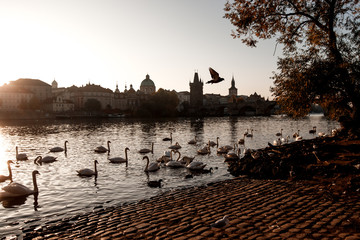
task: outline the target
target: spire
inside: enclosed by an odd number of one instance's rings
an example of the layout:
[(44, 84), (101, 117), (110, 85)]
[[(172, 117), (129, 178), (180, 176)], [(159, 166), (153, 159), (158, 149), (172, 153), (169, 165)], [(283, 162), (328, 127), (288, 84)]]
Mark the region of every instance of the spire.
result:
[(197, 72), (195, 72), (194, 77), (194, 83), (197, 82), (198, 84), (199, 80), (199, 77)]
[(235, 85), (234, 76), (232, 76), (231, 87), (235, 88)]

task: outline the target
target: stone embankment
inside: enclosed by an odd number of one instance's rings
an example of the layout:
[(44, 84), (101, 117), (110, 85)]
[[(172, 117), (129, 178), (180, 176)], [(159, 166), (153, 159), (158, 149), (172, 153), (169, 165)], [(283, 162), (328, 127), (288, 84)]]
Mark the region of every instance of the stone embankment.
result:
[[(231, 180), (213, 183), (206, 186), (181, 189), (167, 192), (149, 199), (113, 208), (104, 209), (62, 221), (51, 225), (47, 225), (25, 233), (24, 239), (180, 239), (341, 239), (360, 239), (360, 194), (344, 194), (334, 197), (331, 192), (325, 186), (307, 181), (272, 180), (251, 180), (243, 178), (236, 178)], [(229, 224), (221, 229), (210, 227), (216, 220), (220, 219), (227, 214), (229, 218)]]

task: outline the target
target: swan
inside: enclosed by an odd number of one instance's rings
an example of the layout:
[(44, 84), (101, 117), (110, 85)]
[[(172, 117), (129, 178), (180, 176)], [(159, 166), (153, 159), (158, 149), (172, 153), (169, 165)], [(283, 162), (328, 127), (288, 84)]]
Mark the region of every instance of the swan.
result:
[(127, 147), (125, 149), (125, 159), (121, 157), (117, 157), (109, 158), (107, 159), (112, 163), (126, 163), (126, 167), (128, 167), (128, 156), (127, 151), (131, 150)]
[(238, 140), (238, 144), (243, 145), (245, 144), (245, 138), (247, 134), (244, 134), (244, 137)]
[(202, 162), (193, 161), (193, 162), (187, 164), (186, 167), (187, 168), (190, 170), (195, 170), (193, 171), (200, 170), (201, 170), (207, 165)]
[(210, 141), (209, 141), (208, 145), (205, 146), (201, 149), (197, 150), (197, 153), (203, 155), (210, 154), (210, 143), (209, 145)]
[(297, 136), (295, 139), (295, 141), (301, 141), (303, 139), (302, 136)]
[(197, 143), (196, 138), (196, 137), (195, 135), (194, 139), (188, 141), (188, 144), (196, 144)]
[(151, 146), (151, 150), (146, 148), (139, 150), (139, 153), (146, 154), (147, 153), (151, 153), (149, 152), (153, 153), (154, 143), (152, 143)]
[(285, 138), (281, 138), (280, 141), (281, 139), (281, 144), (286, 143), (288, 143), (290, 140), (290, 136), (289, 135)]
[(204, 174), (212, 173), (213, 168), (211, 167), (208, 169), (203, 169), (202, 168), (201, 173)]
[(176, 149), (176, 150), (181, 148), (180, 144), (177, 142), (176, 141), (175, 145), (172, 145), (168, 148), (171, 149)]
[(191, 163), (194, 159), (195, 157), (182, 156), (184, 157), (180, 160), (177, 160), (181, 163), (184, 164)]
[(157, 161), (157, 162), (166, 163), (171, 160), (171, 151), (164, 151), (164, 155), (160, 157)]
[(28, 158), (26, 154), (27, 153), (18, 153), (18, 148), (16, 145), (16, 160), (28, 160)]
[(213, 141), (209, 141), (208, 145), (209, 143), (209, 146), (213, 147), (216, 146), (218, 147), (219, 145), (218, 141), (219, 137), (216, 138), (216, 143)]
[(309, 133), (313, 134), (316, 133), (316, 126), (313, 126), (313, 129), (309, 130)]
[(158, 187), (161, 188), (161, 182), (164, 180), (160, 179), (156, 181), (148, 181), (147, 184), (149, 187), (153, 187), (154, 188)]
[(8, 176), (2, 175), (0, 175), (0, 182), (5, 182), (6, 180), (10, 180), (11, 183), (12, 181), (12, 173), (10, 164), (14, 162), (10, 160), (7, 161), (7, 162), (9, 174)]
[(95, 175), (93, 176), (97, 177), (98, 171), (97, 172), (97, 167), (98, 161), (96, 160), (94, 160), (94, 170), (93, 170), (86, 168), (78, 170), (77, 171), (78, 175), (81, 176), (89, 177)]
[(159, 165), (161, 164), (154, 162), (153, 161), (150, 165), (150, 162), (148, 156), (145, 156), (144, 155), (143, 160), (145, 159), (147, 160), (147, 164), (145, 169), (143, 170), (146, 172), (152, 172), (157, 171), (160, 167)]
[(39, 164), (41, 165), (43, 163), (51, 163), (57, 161), (57, 157), (50, 156), (46, 156), (42, 158), (43, 157), (39, 156), (35, 158), (34, 162), (35, 164)]
[(293, 134), (293, 138), (295, 138), (299, 136), (300, 130), (296, 130), (298, 131)]
[(50, 149), (50, 152), (60, 152), (65, 151), (66, 154), (67, 152), (67, 145), (68, 141), (66, 140), (64, 143), (64, 148), (60, 147), (54, 147)]
[(163, 138), (163, 141), (172, 141), (172, 133), (170, 133), (170, 138), (167, 137)]
[(319, 132), (318, 135), (320, 137), (325, 137), (326, 135), (326, 133), (324, 132)]
[(283, 129), (281, 129), (281, 131), (277, 133), (276, 132), (276, 136), (282, 136), (282, 133)]
[(217, 150), (218, 155), (219, 154), (223, 154), (228, 152), (229, 151), (225, 146), (221, 146), (223, 147), (219, 147)]
[(245, 136), (248, 137), (253, 137), (253, 129), (251, 129), (251, 133), (249, 133)]
[[(171, 153), (171, 157), (170, 161), (165, 164), (167, 167), (174, 168), (180, 168), (185, 167), (179, 160), (181, 156), (181, 153), (180, 152), (176, 150), (172, 150)], [(178, 157), (177, 160), (173, 160), (172, 158), (173, 154), (172, 156), (173, 151), (174, 153), (178, 153)]]
[(111, 141), (107, 141), (107, 147), (109, 148), (102, 147), (104, 146), (99, 146), (94, 149), (95, 152), (98, 153), (103, 153), (107, 152), (110, 153), (110, 145)]
[(280, 146), (282, 143), (280, 138), (278, 138), (278, 139), (273, 141), (273, 146)]
[(32, 190), (25, 186), (19, 183), (13, 182), (2, 188), (4, 191), (5, 192), (1, 192), (0, 195), (2, 198), (21, 197), (27, 196), (31, 194), (38, 193), (38, 188), (36, 179), (36, 175), (39, 174), (41, 174), (36, 170), (35, 169), (32, 173), (32, 176), (34, 189)]
[(237, 153), (236, 155), (235, 151), (228, 152), (225, 156), (225, 161), (227, 161), (238, 160), (240, 155), (240, 148), (238, 148)]

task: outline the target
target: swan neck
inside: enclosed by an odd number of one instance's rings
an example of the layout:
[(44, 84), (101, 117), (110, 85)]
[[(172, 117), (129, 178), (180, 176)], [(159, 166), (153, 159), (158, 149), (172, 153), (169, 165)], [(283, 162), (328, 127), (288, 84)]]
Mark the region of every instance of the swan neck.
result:
[(128, 148), (126, 148), (125, 151), (125, 157), (126, 163), (126, 167), (128, 167), (128, 153), (127, 155)]
[(16, 147), (16, 157), (18, 157), (18, 147)]
[(11, 167), (9, 162), (8, 164), (9, 178), (9, 179), (12, 183), (12, 172)]
[(108, 149), (108, 153), (110, 153), (110, 141), (107, 142)]
[(33, 184), (34, 188), (33, 192), (36, 193), (38, 193), (38, 188), (37, 184), (36, 173), (33, 173)]
[(151, 152), (153, 154), (154, 143), (152, 143)]
[(94, 163), (95, 176), (97, 176), (97, 162), (95, 160)]
[(67, 151), (67, 141), (65, 141), (64, 146), (64, 150), (66, 154)]

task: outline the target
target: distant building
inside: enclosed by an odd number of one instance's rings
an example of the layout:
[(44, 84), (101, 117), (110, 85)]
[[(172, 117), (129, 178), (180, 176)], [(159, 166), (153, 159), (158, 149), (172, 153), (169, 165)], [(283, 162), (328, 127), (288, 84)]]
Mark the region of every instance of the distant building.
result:
[(229, 89), (229, 97), (236, 97), (238, 93), (237, 90), (236, 86), (235, 88), (235, 82), (234, 77), (233, 75), (231, 83), (231, 87)]
[(75, 107), (75, 103), (70, 100), (66, 99), (64, 99), (62, 95), (59, 95), (48, 100), (46, 106), (46, 110), (49, 111), (58, 113), (59, 112), (69, 112), (74, 111)]
[(203, 105), (203, 83), (199, 77), (197, 72), (196, 71), (194, 75), (194, 79), (193, 83), (189, 82), (190, 88), (190, 107), (195, 108), (201, 108)]
[(21, 78), (19, 79), (14, 81), (10, 81), (9, 85), (12, 86), (20, 87), (27, 90), (31, 91), (38, 100), (42, 102), (46, 100), (47, 99), (52, 97), (51, 85), (48, 84), (40, 80), (36, 79), (25, 78)]
[(154, 83), (150, 78), (148, 74), (147, 74), (145, 79), (141, 82), (140, 89), (140, 91), (146, 94), (152, 94), (156, 92), (156, 88)]
[[(114, 95), (112, 90), (105, 88), (104, 88), (99, 85), (91, 84), (90, 83), (85, 86), (79, 87), (73, 86), (67, 89), (66, 91), (68, 92), (69, 98), (75, 105), (75, 110), (80, 110), (84, 108), (86, 102), (90, 99), (94, 99), (98, 100), (101, 104), (101, 109), (107, 109), (112, 108), (113, 95)], [(64, 97), (64, 99), (69, 99), (66, 97)]]
[(3, 85), (5, 86), (0, 87), (0, 109), (2, 110), (11, 111), (15, 111), (20, 110), (22, 106), (26, 105), (34, 96), (34, 93), (31, 91), (20, 87), (8, 85)]

